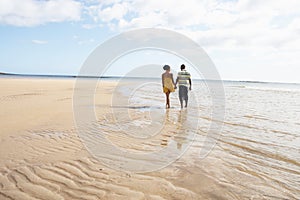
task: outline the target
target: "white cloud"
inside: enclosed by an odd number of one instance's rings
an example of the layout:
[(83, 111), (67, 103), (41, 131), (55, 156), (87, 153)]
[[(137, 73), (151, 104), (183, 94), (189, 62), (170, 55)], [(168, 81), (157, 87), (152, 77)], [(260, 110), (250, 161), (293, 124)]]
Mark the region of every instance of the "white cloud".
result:
[(94, 43), (96, 41), (92, 38), (88, 39), (82, 38), (81, 37), (77, 35), (73, 35), (72, 39), (79, 45), (86, 45)]
[(80, 20), (81, 14), (81, 5), (79, 2), (72, 0), (51, 0), (47, 1), (31, 0), (0, 0), (0, 24), (5, 24), (17, 26), (34, 26), (50, 22), (76, 21)]
[[(99, 5), (94, 5), (93, 9), (88, 7), (96, 23), (102, 23), (114, 30), (122, 31), (135, 28), (154, 27), (161, 27), (181, 32), (196, 41), (202, 46), (214, 57), (215, 61), (220, 67), (221, 71), (227, 67), (231, 67), (235, 65), (235, 69), (239, 69), (243, 66), (245, 77), (258, 77), (266, 76), (265, 70), (277, 69), (267, 75), (271, 77), (282, 77), (282, 81), (289, 81), (288, 77), (283, 77), (281, 73), (283, 68), (292, 77), (295, 82), (295, 76), (293, 76), (295, 69), (299, 69), (300, 64), (300, 60), (294, 57), (300, 53), (300, 39), (298, 39), (300, 34), (300, 0), (231, 0), (187, 0), (183, 1), (165, 0), (125, 0), (121, 1), (117, 0), (101, 0)], [(254, 73), (258, 72), (258, 68), (265, 69), (263, 74), (258, 76)], [(278, 58), (282, 59), (278, 63)]]
[(122, 19), (126, 14), (128, 10), (127, 7), (126, 3), (117, 3), (110, 7), (107, 7), (101, 10), (100, 10), (98, 14), (100, 19), (105, 22), (108, 22), (115, 19), (118, 20)]
[[(213, 57), (215, 62), (220, 66), (220, 71), (228, 75), (227, 69), (232, 67), (241, 73), (245, 70), (245, 76), (256, 76), (254, 69), (262, 68), (267, 69), (277, 69), (277, 77), (281, 76), (282, 69), (287, 69), (293, 75), (299, 73), (300, 60), (296, 58), (300, 51), (300, 0), (294, 0), (200, 0), (187, 0), (183, 1), (165, 0), (88, 0), (84, 1), (72, 0), (0, 0), (0, 24), (5, 24), (17, 26), (34, 26), (51, 22), (76, 21), (83, 19), (81, 25), (84, 29), (103, 28), (109, 28), (114, 31), (119, 32), (135, 28), (154, 27), (166, 28), (180, 32), (196, 41)], [(78, 44), (92, 44), (95, 40), (89, 39), (74, 38)]]
[(77, 43), (80, 45), (86, 45), (94, 43), (96, 41), (93, 39), (89, 39), (85, 40), (79, 40)]
[(114, 20), (114, 21), (121, 22), (122, 28), (133, 28), (143, 26), (153, 27), (154, 26), (165, 26), (173, 28), (180, 28), (204, 24), (209, 24), (210, 26), (219, 25), (225, 25), (230, 23), (235, 20), (236, 16), (227, 12), (225, 17), (223, 13), (230, 9), (234, 3), (229, 2), (222, 4), (215, 0), (188, 0), (184, 1), (164, 0), (165, 1), (157, 0), (152, 0), (148, 1), (144, 0), (140, 0), (132, 1), (134, 0), (115, 1), (111, 0), (107, 1), (103, 0), (101, 4), (88, 6), (88, 9), (95, 20), (100, 20), (108, 23)]
[[(162, 27), (172, 29), (187, 34), (199, 42), (207, 47), (213, 47), (226, 45), (237, 46), (257, 46), (265, 45), (275, 47), (273, 48), (283, 47), (286, 42), (297, 37), (299, 25), (297, 23), (300, 18), (300, 0), (290, 0), (288, 3), (283, 0), (267, 0), (263, 1), (259, 0), (221, 1), (219, 0), (187, 0), (183, 1), (165, 0), (126, 0), (122, 1), (116, 0), (102, 0), (101, 4), (92, 6), (88, 9), (95, 20), (105, 24), (109, 27), (120, 31), (134, 28), (151, 27)], [(291, 28), (282, 28), (277, 19), (284, 19), (281, 23)], [(289, 25), (292, 21), (294, 25)]]
[(42, 40), (32, 40), (32, 43), (41, 45), (49, 43), (47, 42), (49, 41)]

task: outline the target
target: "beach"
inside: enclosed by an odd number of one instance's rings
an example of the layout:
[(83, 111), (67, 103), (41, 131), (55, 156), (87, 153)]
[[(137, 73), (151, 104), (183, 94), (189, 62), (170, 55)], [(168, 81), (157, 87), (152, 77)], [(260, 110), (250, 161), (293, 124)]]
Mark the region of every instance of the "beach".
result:
[[(213, 119), (211, 115), (212, 107), (208, 92), (202, 83), (193, 84), (190, 106), (181, 111), (177, 97), (177, 92), (171, 95), (171, 109), (167, 110), (164, 106), (164, 98), (159, 80), (147, 85), (143, 85), (143, 80), (135, 81), (126, 80), (126, 84), (110, 79), (102, 80), (95, 91), (95, 105), (85, 105), (78, 110), (93, 106), (96, 116), (97, 130), (85, 129), (86, 138), (78, 132), (78, 125), (74, 111), (74, 100), (75, 78), (58, 78), (8, 77), (3, 76), (0, 81), (0, 199), (151, 199), (300, 199), (300, 103), (300, 85), (290, 85), (228, 82), (224, 84), (226, 109), (224, 121), (216, 122), (223, 125), (219, 133), (209, 132), (209, 125)], [(155, 163), (167, 159), (164, 154), (148, 158), (141, 162), (139, 157), (131, 158), (132, 165), (126, 160), (121, 163), (118, 155), (99, 148), (99, 155), (90, 149), (97, 148), (98, 142), (89, 146), (89, 142), (96, 141), (101, 132), (116, 146), (134, 153), (154, 152), (162, 148), (170, 148), (170, 158), (167, 163)], [(209, 136), (217, 141), (209, 154), (202, 159), (199, 154)], [(154, 163), (152, 168), (140, 167), (143, 163)], [(137, 85), (143, 86), (131, 91), (130, 88)], [(158, 131), (156, 127), (164, 127)], [(194, 103), (193, 98), (200, 102)], [(152, 131), (159, 134), (152, 135)], [(156, 170), (157, 165), (162, 167)]]

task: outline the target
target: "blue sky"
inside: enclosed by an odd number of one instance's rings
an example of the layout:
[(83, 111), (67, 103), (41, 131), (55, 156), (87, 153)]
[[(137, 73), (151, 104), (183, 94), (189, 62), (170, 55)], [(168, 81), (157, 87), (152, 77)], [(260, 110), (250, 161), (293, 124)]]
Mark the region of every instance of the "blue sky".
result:
[[(190, 0), (183, 1), (163, 0), (89, 0), (85, 1), (73, 0), (0, 0), (0, 71), (14, 73), (39, 74), (77, 74), (81, 66), (90, 53), (99, 45), (106, 40), (124, 31), (140, 28), (146, 28), (153, 27), (173, 30), (185, 35), (198, 43), (208, 54), (215, 64), (222, 78), (228, 80), (246, 80), (288, 82), (300, 82), (300, 56), (300, 1), (294, 0), (285, 1), (281, 0)], [(179, 61), (170, 57), (169, 65), (177, 67)]]

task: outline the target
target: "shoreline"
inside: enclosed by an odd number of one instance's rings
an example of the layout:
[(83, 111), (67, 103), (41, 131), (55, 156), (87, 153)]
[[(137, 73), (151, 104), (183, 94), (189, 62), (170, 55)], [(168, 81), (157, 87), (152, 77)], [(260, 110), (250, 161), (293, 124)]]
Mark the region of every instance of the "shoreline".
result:
[[(89, 153), (79, 137), (74, 123), (73, 108), (72, 102), (75, 79), (6, 79), (0, 78), (0, 124), (1, 128), (0, 139), (0, 199), (73, 199), (78, 197), (86, 199), (153, 199), (244, 199), (281, 198), (297, 199), (300, 195), (300, 191), (297, 185), (298, 162), (288, 162), (296, 159), (298, 149), (297, 143), (290, 143), (299, 139), (299, 124), (289, 121), (289, 113), (293, 116), (294, 107), (287, 103), (283, 105), (279, 103), (299, 98), (300, 92), (277, 92), (235, 87), (226, 87), (228, 113), (224, 123), (224, 127), (217, 144), (207, 157), (200, 159), (199, 152), (203, 146), (208, 133), (207, 128), (210, 123), (209, 108), (205, 103), (207, 96), (203, 91), (197, 91), (201, 98), (200, 107), (191, 106), (186, 110), (176, 109), (177, 104), (176, 94), (173, 95), (174, 109), (166, 110), (159, 107), (157, 117), (163, 117), (167, 124), (165, 126), (166, 133), (159, 135), (152, 141), (145, 140), (143, 144), (125, 137), (114, 124), (115, 118), (110, 115), (112, 107), (112, 93), (118, 101), (123, 93), (113, 93), (117, 83), (106, 78), (97, 89), (95, 96), (95, 113), (102, 124), (102, 130), (107, 132), (107, 136), (118, 145), (129, 150), (142, 152), (151, 151), (157, 147), (172, 145), (171, 140), (175, 148), (181, 148), (192, 138), (177, 129), (187, 130), (193, 120), (185, 115), (195, 109), (199, 109), (199, 129), (191, 147), (177, 160), (163, 169), (148, 173), (138, 173), (116, 170), (103, 161), (94, 157)], [(125, 125), (131, 119), (122, 118), (123, 114), (128, 114), (139, 123), (129, 125), (147, 125), (147, 109), (140, 109), (124, 107), (120, 107), (116, 106), (116, 114)], [(149, 85), (137, 93), (144, 98), (150, 95), (159, 103), (163, 101), (163, 94), (150, 90), (157, 87), (160, 93), (160, 86)], [(120, 159), (109, 153), (111, 166)], [(239, 109), (241, 101), (244, 105), (243, 112)], [(275, 114), (285, 111), (282, 115), (273, 115), (272, 110)], [(97, 132), (88, 132), (88, 134), (97, 134)], [(135, 103), (144, 103), (139, 100)], [(211, 137), (215, 136), (212, 131)], [(281, 105), (276, 107), (272, 105)]]
[[(186, 197), (197, 200), (200, 196), (191, 191), (179, 186), (175, 186), (171, 182), (155, 173), (151, 174), (139, 174), (123, 171), (117, 171), (108, 167), (88, 153), (77, 134), (74, 126), (71, 99), (73, 91), (74, 80), (23, 79), (0, 79), (1, 94), (0, 99), (2, 112), (0, 116), (1, 125), (0, 144), (0, 198), (27, 199), (35, 198), (48, 199), (73, 199), (79, 196), (85, 199), (121, 199), (125, 197), (131, 199), (154, 199)], [(110, 91), (115, 83), (105, 81), (101, 88), (101, 103), (108, 109)], [(98, 113), (99, 114), (106, 110), (102, 108)]]
[[(50, 75), (42, 74), (23, 74), (5, 73), (1, 73), (0, 71), (0, 78), (38, 78), (50, 78), (57, 79), (61, 78), (74, 79), (78, 78), (91, 79), (128, 79), (128, 80), (132, 79), (141, 80), (145, 79), (154, 80), (160, 80), (160, 76), (159, 78), (155, 77), (134, 77), (114, 76), (87, 76), (67, 75), (54, 75), (48, 74)], [(287, 85), (293, 85), (300, 86), (300, 83), (292, 82), (281, 82), (267, 81), (247, 80), (218, 80), (198, 79), (193, 79), (193, 81), (206, 82), (214, 82), (235, 83), (239, 83), (260, 84), (266, 84)]]

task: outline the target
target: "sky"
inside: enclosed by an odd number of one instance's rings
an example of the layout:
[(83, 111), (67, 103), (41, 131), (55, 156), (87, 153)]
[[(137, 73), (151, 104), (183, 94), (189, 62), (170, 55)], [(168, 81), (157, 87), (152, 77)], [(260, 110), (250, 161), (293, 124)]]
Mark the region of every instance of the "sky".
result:
[[(52, 74), (77, 75), (82, 65), (92, 51), (103, 42), (125, 31), (143, 28), (162, 28), (178, 32), (195, 41), (204, 49), (215, 65), (222, 79), (227, 80), (238, 80), (284, 82), (300, 83), (300, 0), (188, 0), (182, 1), (166, 0), (40, 0), (0, 0), (0, 72), (34, 74)], [(175, 59), (156, 60), (155, 54), (150, 54), (146, 51), (145, 55), (152, 56), (154, 61), (161, 61), (175, 68), (179, 67), (179, 61)], [(125, 68), (130, 66), (130, 59), (127, 58), (128, 66), (121, 66)], [(118, 72), (111, 70), (112, 75)], [(132, 54), (131, 59), (135, 59)]]

